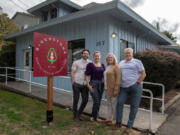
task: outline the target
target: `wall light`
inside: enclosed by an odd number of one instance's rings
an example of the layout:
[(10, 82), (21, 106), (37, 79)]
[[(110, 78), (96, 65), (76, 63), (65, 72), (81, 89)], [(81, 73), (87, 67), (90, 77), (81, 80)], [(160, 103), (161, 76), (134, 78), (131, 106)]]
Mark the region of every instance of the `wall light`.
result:
[(112, 38), (116, 38), (117, 35), (114, 31), (111, 36)]
[(32, 47), (29, 43), (28, 48), (29, 49)]

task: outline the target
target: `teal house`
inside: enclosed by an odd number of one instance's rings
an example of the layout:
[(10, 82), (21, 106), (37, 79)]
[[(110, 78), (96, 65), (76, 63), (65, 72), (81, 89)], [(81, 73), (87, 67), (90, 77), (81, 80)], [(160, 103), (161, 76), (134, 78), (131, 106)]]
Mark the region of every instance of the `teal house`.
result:
[[(7, 40), (16, 41), (16, 68), (20, 69), (24, 69), (27, 71), (33, 71), (33, 32), (36, 32), (53, 35), (61, 37), (68, 39), (68, 75), (60, 77), (55, 77), (54, 82), (54, 86), (61, 89), (66, 90), (71, 90), (72, 89), (69, 75), (71, 66), (73, 61), (80, 58), (82, 49), (86, 48), (91, 51), (91, 60), (93, 51), (101, 51), (102, 55), (102, 62), (105, 63), (105, 57), (107, 53), (111, 52), (115, 54), (118, 60), (118, 62), (124, 58), (123, 52), (125, 48), (129, 47), (133, 48), (135, 52), (142, 51), (146, 49), (155, 49), (161, 45), (169, 45), (174, 44), (171, 40), (164, 35), (158, 31), (148, 22), (119, 0), (115, 0), (102, 4), (92, 3), (87, 5), (83, 7), (78, 5), (74, 3), (69, 0), (48, 0), (29, 9), (28, 12), (33, 15), (39, 17), (39, 24), (33, 26), (7, 36)], [(23, 79), (28, 81), (31, 76), (32, 82), (38, 83), (46, 85), (47, 81), (46, 77), (35, 78), (32, 74), (24, 72), (16, 75)]]

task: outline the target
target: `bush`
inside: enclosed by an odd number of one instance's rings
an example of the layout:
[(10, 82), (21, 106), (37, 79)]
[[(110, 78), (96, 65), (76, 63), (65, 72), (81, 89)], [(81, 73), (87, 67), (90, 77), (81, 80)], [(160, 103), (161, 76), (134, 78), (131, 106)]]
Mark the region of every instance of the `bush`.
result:
[(178, 89), (180, 89), (180, 81), (178, 81), (175, 88)]
[[(6, 46), (3, 46), (2, 50), (0, 52), (0, 67), (15, 67), (15, 60), (16, 62), (15, 54), (15, 45), (10, 45)], [(14, 70), (10, 70), (9, 69), (8, 74), (15, 74), (15, 71)], [(5, 74), (5, 69), (0, 69), (0, 74)], [(5, 81), (5, 77), (0, 76), (0, 81), (4, 82)], [(9, 79), (7, 80), (15, 80), (13, 79), (7, 78)]]
[[(172, 89), (176, 86), (176, 84), (180, 79), (180, 55), (177, 54), (172, 52), (166, 51), (159, 51), (161, 50), (155, 51), (151, 50), (147, 50), (143, 52), (137, 52), (139, 53), (135, 54), (135, 58), (139, 59), (142, 61), (146, 71), (146, 76), (145, 81), (157, 83), (161, 83), (165, 85), (165, 90), (166, 92)], [(145, 88), (152, 90), (154, 96), (160, 96), (162, 92), (161, 93), (160, 87), (156, 87), (148, 85), (144, 85), (144, 89)]]

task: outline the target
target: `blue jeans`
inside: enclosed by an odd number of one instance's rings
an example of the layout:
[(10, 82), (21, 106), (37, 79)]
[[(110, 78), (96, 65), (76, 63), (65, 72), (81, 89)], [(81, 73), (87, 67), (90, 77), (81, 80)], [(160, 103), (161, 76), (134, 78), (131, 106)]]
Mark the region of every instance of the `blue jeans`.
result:
[(127, 124), (130, 128), (131, 127), (133, 126), (137, 111), (138, 111), (139, 105), (141, 100), (142, 92), (142, 84), (136, 85), (138, 84), (135, 84), (131, 86), (126, 88), (122, 88), (121, 86), (120, 91), (118, 98), (116, 112), (117, 110), (117, 114), (116, 121), (118, 123), (122, 123), (123, 113), (123, 108), (124, 104), (126, 101), (129, 95), (130, 97), (130, 110), (129, 119)]
[(95, 121), (98, 116), (99, 111), (101, 102), (102, 96), (104, 89), (104, 83), (101, 81), (91, 81), (90, 83), (94, 91), (92, 94), (91, 92), (91, 94), (93, 101), (92, 116), (94, 119)]

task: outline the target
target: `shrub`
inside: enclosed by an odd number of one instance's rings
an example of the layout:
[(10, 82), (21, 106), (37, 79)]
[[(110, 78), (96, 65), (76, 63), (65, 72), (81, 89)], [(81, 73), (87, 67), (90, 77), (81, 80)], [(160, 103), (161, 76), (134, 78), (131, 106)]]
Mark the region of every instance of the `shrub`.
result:
[[(180, 79), (180, 55), (177, 54), (172, 52), (166, 51), (160, 51), (162, 50), (155, 51), (151, 50), (147, 50), (143, 52), (137, 52), (139, 53), (135, 54), (135, 58), (139, 59), (142, 61), (146, 71), (146, 76), (145, 81), (157, 83), (161, 83), (165, 85), (165, 90), (166, 92), (172, 89), (176, 86), (176, 84)], [(156, 87), (148, 85), (144, 85), (144, 88), (151, 89), (155, 97), (156, 96), (160, 96), (162, 92), (161, 93), (160, 87)]]
[[(0, 52), (0, 67), (15, 67), (15, 60), (16, 62), (15, 55), (15, 45), (10, 45), (6, 46), (3, 46), (2, 50)], [(5, 74), (5, 69), (0, 68), (2, 69), (0, 69), (0, 74)], [(8, 74), (15, 74), (15, 71), (14, 70), (10, 70), (9, 69)], [(0, 81), (4, 81), (3, 82), (5, 81), (5, 77), (0, 76)], [(13, 79), (7, 78), (9, 79), (7, 80), (15, 80)]]
[(180, 89), (180, 81), (178, 81), (175, 88), (178, 89)]

